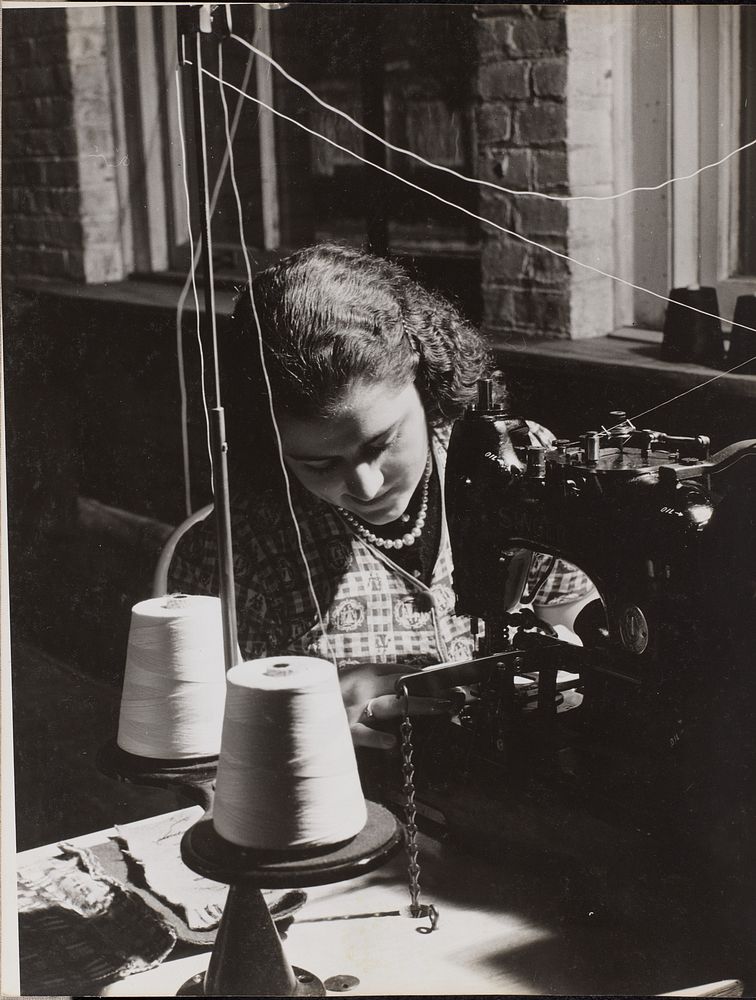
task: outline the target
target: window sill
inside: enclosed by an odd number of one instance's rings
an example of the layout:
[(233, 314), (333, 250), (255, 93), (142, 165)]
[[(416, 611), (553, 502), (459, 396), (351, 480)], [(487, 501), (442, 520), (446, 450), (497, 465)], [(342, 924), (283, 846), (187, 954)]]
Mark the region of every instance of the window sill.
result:
[[(73, 281), (35, 277), (5, 278), (6, 290), (52, 296), (92, 303), (112, 303), (124, 306), (148, 307), (175, 312), (186, 278), (186, 271), (169, 270), (155, 273), (137, 273), (122, 281), (97, 284), (86, 284)], [(450, 242), (435, 244), (427, 242), (414, 244), (403, 243), (393, 247), (393, 254), (398, 260), (406, 257), (459, 259), (473, 261), (477, 259), (480, 251), (477, 245)], [(239, 288), (247, 282), (242, 271), (215, 269), (216, 312), (220, 316), (230, 315)], [(269, 251), (255, 255), (255, 271), (274, 264), (289, 251)], [(198, 270), (196, 280), (201, 312), (203, 309), (202, 275)], [(184, 308), (186, 313), (194, 311), (193, 293), (190, 287)]]
[[(82, 284), (70, 281), (36, 278), (5, 279), (6, 291), (18, 291), (24, 293), (73, 300), (83, 304), (144, 308), (175, 313), (183, 286), (183, 280), (178, 276), (172, 281), (168, 275), (165, 280), (141, 279), (137, 278), (99, 284)], [(231, 288), (216, 288), (216, 311), (219, 316), (231, 315), (236, 292)], [(194, 311), (193, 294), (190, 289), (184, 308), (186, 314)], [(204, 311), (202, 288), (198, 287), (200, 311)]]
[(726, 374), (720, 370), (693, 364), (679, 364), (663, 361), (660, 357), (661, 334), (656, 331), (630, 331), (632, 337), (620, 332), (603, 337), (579, 340), (568, 339), (527, 341), (497, 345), (495, 349), (497, 361), (506, 371), (521, 370), (568, 373), (578, 368), (582, 374), (613, 380), (640, 381), (646, 384), (663, 387), (672, 393), (685, 391), (714, 378), (706, 392), (723, 397), (756, 399), (756, 375)]
[[(707, 391), (721, 396), (756, 398), (756, 376), (724, 373), (701, 365), (671, 363), (660, 360), (661, 332), (625, 328), (607, 336), (582, 340), (538, 340), (499, 344), (494, 348), (498, 361), (505, 369), (522, 369), (564, 372), (573, 369), (607, 378), (644, 381), (680, 392), (718, 376)], [(6, 293), (16, 288), (21, 292), (67, 299), (93, 305), (142, 308), (175, 313), (183, 282), (130, 279), (122, 282), (88, 285), (45, 279), (29, 278), (6, 282)], [(221, 288), (216, 293), (217, 312), (220, 317), (231, 315), (235, 291)], [(190, 293), (185, 305), (185, 313), (193, 312), (193, 299)], [(198, 289), (201, 309), (203, 294)]]

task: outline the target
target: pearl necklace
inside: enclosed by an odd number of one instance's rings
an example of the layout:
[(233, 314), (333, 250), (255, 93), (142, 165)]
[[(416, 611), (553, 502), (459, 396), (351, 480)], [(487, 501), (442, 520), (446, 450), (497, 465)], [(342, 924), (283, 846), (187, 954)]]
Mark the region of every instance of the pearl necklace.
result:
[[(400, 549), (406, 546), (412, 546), (421, 534), (427, 518), (427, 514), (430, 478), (432, 470), (432, 457), (429, 451), (424, 477), (421, 503), (414, 526), (400, 538), (390, 539), (378, 536), (367, 528), (350, 512), (341, 507), (337, 507), (338, 511), (355, 531), (363, 538), (372, 544), (383, 549)], [(408, 515), (402, 515), (402, 520), (409, 520)]]

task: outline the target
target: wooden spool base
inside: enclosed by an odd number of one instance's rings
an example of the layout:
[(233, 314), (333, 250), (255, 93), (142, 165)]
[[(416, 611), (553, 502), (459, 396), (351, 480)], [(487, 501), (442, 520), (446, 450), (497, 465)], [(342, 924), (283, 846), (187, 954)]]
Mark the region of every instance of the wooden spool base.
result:
[(185, 795), (191, 801), (208, 810), (211, 804), (218, 761), (218, 756), (188, 758), (183, 760), (142, 757), (125, 751), (118, 746), (116, 740), (111, 740), (99, 749), (96, 760), (98, 769), (107, 776), (128, 783), (169, 789)]
[(215, 831), (210, 817), (206, 816), (186, 832), (182, 840), (182, 858), (190, 869), (210, 879), (228, 883), (230, 888), (207, 973), (203, 982), (196, 975), (186, 982), (177, 995), (234, 996), (324, 996), (326, 988), (313, 974), (289, 964), (260, 888), (292, 888), (328, 884), (357, 877), (383, 865), (402, 844), (402, 830), (393, 814), (376, 803), (367, 802), (368, 817), (364, 828), (354, 838), (337, 845), (304, 851), (259, 851), (230, 844)]

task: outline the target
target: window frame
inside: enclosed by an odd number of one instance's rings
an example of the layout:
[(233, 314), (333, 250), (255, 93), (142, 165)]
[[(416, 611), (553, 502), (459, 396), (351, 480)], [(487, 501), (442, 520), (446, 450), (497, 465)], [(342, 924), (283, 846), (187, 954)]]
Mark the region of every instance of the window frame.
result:
[[(642, 5), (618, 9), (615, 60), (615, 173), (616, 191), (694, 172), (700, 165), (718, 160), (741, 144), (739, 107), (741, 71), (740, 56), (741, 11), (738, 5), (668, 5), (650, 8)], [(667, 222), (661, 233), (645, 234), (639, 222), (640, 212), (629, 197), (616, 205), (616, 257), (621, 275), (631, 274), (638, 284), (646, 284), (637, 274), (642, 261), (659, 275), (657, 291), (666, 296), (672, 288), (698, 284), (716, 287), (722, 316), (732, 316), (738, 295), (756, 294), (756, 275), (738, 275), (738, 242), (740, 210), (738, 156), (726, 164), (703, 173), (691, 181), (681, 181), (659, 192), (634, 195), (655, 204)], [(666, 304), (659, 299), (649, 305), (647, 297), (630, 289), (617, 290), (615, 318), (618, 327), (649, 327), (660, 331)], [(658, 19), (656, 27), (662, 58), (653, 59), (644, 48), (640, 17)], [(651, 128), (638, 99), (653, 92), (659, 95), (660, 120)]]

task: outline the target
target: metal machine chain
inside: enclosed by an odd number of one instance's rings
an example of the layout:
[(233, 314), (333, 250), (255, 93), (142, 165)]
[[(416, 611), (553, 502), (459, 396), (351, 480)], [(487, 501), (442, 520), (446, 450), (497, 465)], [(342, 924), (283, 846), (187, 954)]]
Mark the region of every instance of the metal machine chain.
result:
[(405, 800), (406, 834), (405, 841), (408, 864), (409, 890), (411, 902), (409, 910), (411, 916), (415, 918), (429, 917), (431, 927), (419, 929), (426, 933), (433, 931), (437, 925), (439, 915), (435, 905), (419, 904), (420, 888), (420, 865), (418, 861), (418, 854), (415, 794), (412, 734), (412, 724), (409, 712), (409, 695), (406, 686), (403, 690), (404, 702), (403, 716), (400, 730), (402, 759), (403, 789)]

